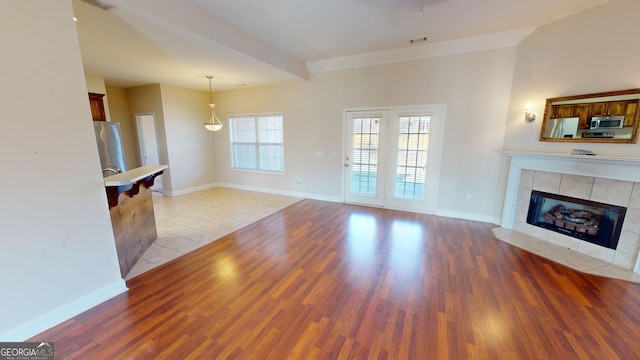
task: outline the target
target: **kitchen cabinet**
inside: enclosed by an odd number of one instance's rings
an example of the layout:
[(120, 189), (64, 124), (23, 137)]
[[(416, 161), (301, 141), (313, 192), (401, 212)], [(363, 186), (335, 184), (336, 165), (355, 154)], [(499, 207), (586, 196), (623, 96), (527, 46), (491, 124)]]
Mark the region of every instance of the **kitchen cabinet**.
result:
[(589, 104), (576, 104), (573, 109), (573, 117), (578, 117), (579, 119), (578, 124), (578, 128), (585, 129), (589, 128), (589, 118), (590, 120), (592, 106)]
[(552, 106), (552, 113), (550, 118), (560, 118), (579, 117), (578, 128), (585, 129), (589, 128), (589, 121), (592, 116), (625, 116), (625, 121), (624, 126), (633, 126), (634, 117), (637, 109), (638, 100), (626, 100), (624, 101), (600, 102), (590, 103), (586, 103), (571, 105), (556, 105)]
[(591, 114), (591, 110), (592, 108), (591, 104), (578, 104), (576, 105), (556, 105), (552, 106), (552, 113), (550, 118), (566, 118), (579, 117), (578, 128), (588, 128), (588, 125)]
[(573, 117), (573, 110), (574, 106), (572, 105), (557, 105), (552, 107), (552, 114), (551, 118), (564, 118)]
[(591, 116), (616, 116), (625, 115), (626, 111), (626, 106), (629, 101), (613, 101), (611, 102), (599, 102), (593, 103), (592, 107)]
[[(637, 128), (640, 116), (640, 88), (635, 89), (619, 90), (614, 91), (556, 97), (547, 99), (542, 123), (540, 131), (540, 141), (599, 143), (636, 143), (640, 132)], [(604, 116), (619, 117), (613, 121), (624, 118), (623, 129), (610, 128), (605, 131), (582, 131), (589, 130), (594, 118)], [(564, 131), (556, 131), (559, 124), (567, 125), (580, 130), (572, 137), (568, 137)], [(570, 118), (572, 120), (557, 120)]]
[(105, 96), (104, 94), (92, 93), (88, 93), (89, 97), (89, 101), (91, 110), (92, 118), (95, 121), (106, 121), (106, 115), (104, 107), (103, 97)]
[(625, 127), (629, 127), (634, 125), (635, 116), (637, 108), (638, 102), (639, 101), (631, 101), (627, 104), (626, 108), (624, 124)]

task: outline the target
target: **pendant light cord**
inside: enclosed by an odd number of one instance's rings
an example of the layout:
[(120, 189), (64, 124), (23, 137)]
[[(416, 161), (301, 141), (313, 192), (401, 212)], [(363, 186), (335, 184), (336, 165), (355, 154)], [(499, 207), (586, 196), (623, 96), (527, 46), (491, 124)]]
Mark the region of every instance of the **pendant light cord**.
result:
[(207, 76), (208, 80), (209, 78), (209, 82), (210, 98), (210, 104), (213, 104), (212, 97), (212, 91), (211, 82), (212, 76)]

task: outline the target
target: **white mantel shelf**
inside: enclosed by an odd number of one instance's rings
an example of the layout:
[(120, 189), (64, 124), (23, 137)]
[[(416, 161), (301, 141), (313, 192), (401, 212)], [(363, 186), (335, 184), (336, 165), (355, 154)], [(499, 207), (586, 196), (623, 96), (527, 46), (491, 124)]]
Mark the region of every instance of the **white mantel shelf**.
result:
[(640, 165), (640, 158), (634, 157), (626, 157), (602, 155), (576, 155), (565, 153), (535, 152), (503, 150), (505, 151), (501, 152), (513, 158), (523, 158), (556, 159), (571, 159), (571, 161), (600, 162), (615, 162), (628, 163), (629, 165), (636, 166)]
[(575, 155), (563, 153), (529, 152), (523, 151), (510, 151), (506, 150), (502, 152), (511, 157), (509, 177), (513, 171), (525, 169), (536, 170), (595, 177), (636, 182), (640, 182), (640, 158), (630, 157), (595, 155)]
[(169, 167), (166, 165), (147, 165), (130, 170), (114, 175), (104, 178), (104, 182), (106, 187), (115, 186), (121, 186), (130, 185), (135, 183), (140, 180), (162, 171)]

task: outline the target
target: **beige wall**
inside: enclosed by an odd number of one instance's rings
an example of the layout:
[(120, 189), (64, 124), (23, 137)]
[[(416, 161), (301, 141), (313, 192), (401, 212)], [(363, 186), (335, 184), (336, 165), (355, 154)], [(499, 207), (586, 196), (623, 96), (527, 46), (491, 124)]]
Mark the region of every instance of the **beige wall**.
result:
[(161, 85), (164, 126), (166, 133), (166, 145), (170, 168), (171, 188), (165, 188), (169, 193), (174, 195), (213, 186), (216, 176), (214, 144), (223, 134), (209, 132), (204, 127), (204, 123), (208, 121), (210, 113), (209, 102), (209, 93), (201, 91), (187, 89), (166, 85)]
[[(441, 176), (436, 212), (446, 215), (498, 222), (501, 214), (503, 190), (504, 160), (499, 151), (502, 147), (516, 48), (500, 49), (407, 62), (314, 74), (310, 82), (300, 82), (263, 88), (239, 90), (217, 94), (219, 113), (223, 119), (228, 114), (241, 113), (284, 112), (286, 172), (284, 176), (230, 171), (230, 161), (227, 124), (224, 130), (227, 134), (216, 142), (217, 182), (308, 194), (340, 200), (342, 196), (343, 117), (345, 109), (392, 106), (446, 104), (446, 114)], [(325, 157), (319, 158), (314, 155), (316, 151), (324, 151)], [(465, 202), (466, 193), (472, 195), (472, 202)], [(333, 152), (340, 154), (334, 158), (329, 155)]]
[[(72, 9), (69, 1), (32, 1), (0, 1), (1, 43), (3, 47), (2, 64), (0, 68), (0, 96), (3, 100), (0, 115), (0, 163), (2, 170), (2, 185), (0, 189), (0, 228), (2, 291), (0, 298), (0, 340), (5, 341), (22, 341), (125, 290), (125, 285), (120, 275), (114, 240), (94, 133)], [(37, 95), (32, 84), (39, 84)]]
[[(87, 92), (102, 94), (106, 94), (103, 98), (103, 102), (107, 121), (111, 121), (111, 117), (108, 96), (105, 84), (104, 78), (102, 75), (91, 73), (85, 72), (85, 80), (87, 87)], [(91, 117), (88, 119), (92, 119)]]
[[(640, 68), (637, 60), (640, 56), (640, 49), (637, 45), (637, 38), (640, 33), (640, 23), (637, 18), (640, 13), (640, 0), (616, 0), (609, 3), (540, 28), (523, 41), (518, 48), (518, 56), (515, 70), (504, 144), (506, 149), (557, 152), (567, 152), (575, 148), (586, 148), (602, 155), (638, 156), (640, 152), (640, 144), (595, 144), (538, 142), (546, 98), (633, 88), (640, 88)], [(532, 123), (524, 124), (522, 110), (526, 101), (531, 101), (538, 120)]]
[(117, 87), (107, 86), (106, 90), (108, 98), (108, 104), (112, 114), (111, 121), (120, 122), (121, 133), (125, 156), (126, 165), (128, 170), (141, 166), (137, 134), (137, 127), (134, 116), (130, 112), (126, 89)]
[(155, 117), (160, 163), (170, 165), (163, 178), (163, 191), (168, 195), (177, 195), (214, 186), (216, 179), (215, 152), (214, 143), (221, 133), (212, 133), (205, 130), (204, 125), (209, 116), (209, 96), (208, 92), (187, 89), (166, 85), (155, 84), (151, 85), (126, 89), (130, 115), (135, 127), (135, 115), (153, 113)]
[(159, 84), (130, 88), (126, 89), (126, 92), (129, 105), (130, 116), (135, 124), (135, 114), (153, 114), (155, 118), (156, 128), (156, 134), (158, 142), (158, 149), (160, 164), (169, 165), (169, 169), (165, 170), (165, 175), (162, 176), (163, 191), (169, 191), (172, 189), (171, 172), (172, 170), (167, 151), (167, 139), (164, 122), (163, 102), (161, 94), (161, 89)]

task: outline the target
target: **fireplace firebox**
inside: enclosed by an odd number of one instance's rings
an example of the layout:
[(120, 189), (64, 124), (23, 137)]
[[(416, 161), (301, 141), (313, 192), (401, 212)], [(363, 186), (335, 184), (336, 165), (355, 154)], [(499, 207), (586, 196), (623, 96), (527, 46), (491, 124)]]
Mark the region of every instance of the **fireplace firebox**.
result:
[(617, 246), (627, 208), (618, 206), (560, 195), (543, 192), (532, 190), (527, 219), (527, 223), (615, 250)]

